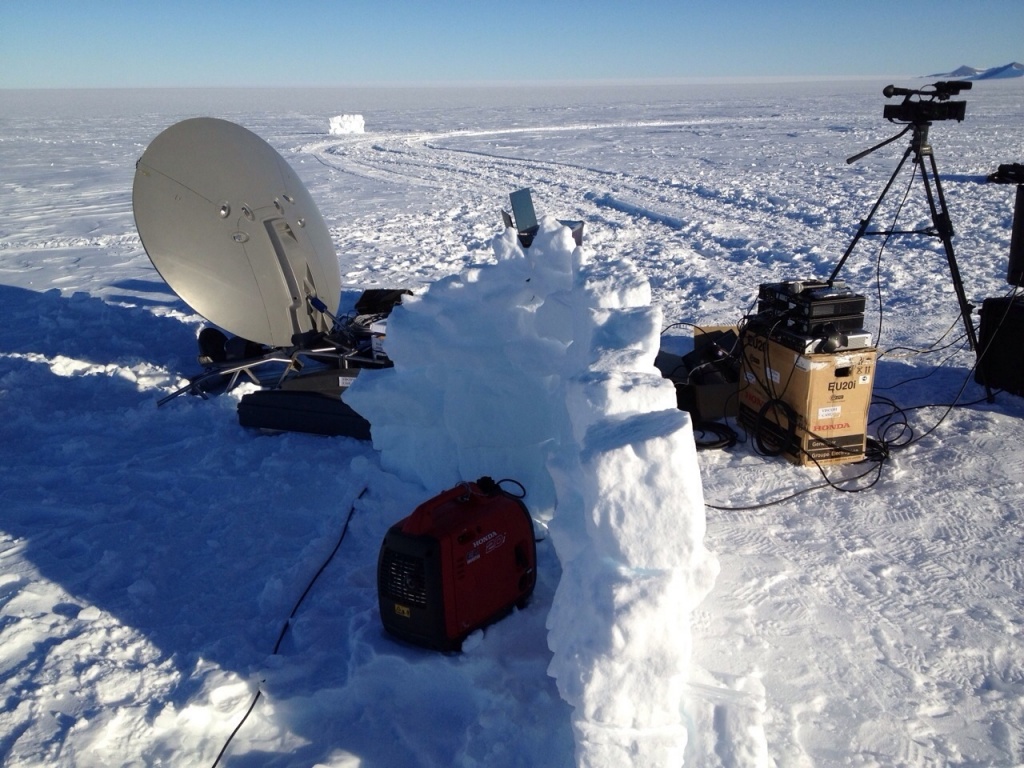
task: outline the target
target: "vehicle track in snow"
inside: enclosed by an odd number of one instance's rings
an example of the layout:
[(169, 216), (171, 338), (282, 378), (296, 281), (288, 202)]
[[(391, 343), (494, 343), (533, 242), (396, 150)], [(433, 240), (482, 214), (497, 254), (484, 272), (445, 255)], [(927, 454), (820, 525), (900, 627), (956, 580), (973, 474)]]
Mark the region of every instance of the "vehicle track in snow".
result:
[[(844, 125), (824, 122), (799, 142), (805, 153), (795, 157), (785, 117), (772, 118), (671, 120), (507, 127), (494, 129), (339, 136), (296, 144), (294, 158), (313, 156), (326, 175), (315, 190), (340, 212), (328, 220), (343, 259), (356, 260), (348, 277), (357, 280), (371, 275), (404, 284), (425, 282), (463, 268), (500, 228), (499, 208), (507, 207), (507, 193), (523, 187), (531, 187), (538, 213), (585, 222), (585, 241), (599, 256), (634, 258), (650, 277), (669, 320), (696, 318), (683, 307), (701, 306), (701, 321), (735, 320), (755, 297), (759, 282), (828, 276), (849, 244), (860, 218), (871, 209), (891, 168), (883, 157), (867, 168), (845, 165), (845, 155), (871, 141)], [(888, 243), (888, 255), (881, 265), (888, 306), (916, 301), (922, 290), (942, 292), (950, 282), (936, 242)], [(978, 192), (963, 175), (946, 186), (952, 212), (967, 219), (957, 219), (958, 248), (976, 249), (970, 229), (998, 217), (1002, 203), (992, 191), (967, 209), (957, 204), (959, 196)], [(842, 274), (871, 295), (878, 258), (876, 242), (864, 240)], [(909, 260), (941, 279), (908, 286), (890, 279), (888, 260)], [(398, 254), (390, 276), (370, 267), (390, 250), (407, 250), (410, 229), (424, 234), (415, 262)], [(991, 280), (988, 253), (982, 259), (960, 260), (967, 284)], [(935, 317), (935, 331), (956, 316), (952, 297), (946, 305), (952, 316)], [(625, 132), (634, 137), (626, 151), (618, 138)], [(850, 183), (851, 174), (864, 178), (864, 184)]]
[[(344, 173), (408, 185), (490, 196), (529, 185), (536, 195), (576, 207), (564, 214), (619, 226), (651, 221), (672, 229), (698, 231), (706, 218), (729, 222), (739, 230), (752, 211), (762, 212), (765, 200), (734, 191), (724, 191), (706, 183), (659, 178), (643, 173), (461, 147), (457, 144), (489, 137), (498, 138), (516, 134), (508, 131), (423, 134), (393, 138), (374, 137), (341, 144), (328, 142), (306, 148), (327, 166)], [(522, 133), (595, 131), (622, 126), (574, 126), (566, 128), (523, 129)], [(783, 200), (769, 196), (767, 201), (778, 209), (779, 215), (805, 222), (807, 215), (785, 210)], [(714, 239), (717, 234), (707, 231), (707, 236)], [(662, 129), (674, 124), (661, 124)]]
[[(709, 120), (608, 125), (590, 124), (482, 131), (462, 131), (381, 136), (347, 136), (300, 146), (297, 152), (314, 156), (338, 185), (369, 183), (378, 189), (394, 188), (421, 205), (403, 225), (428, 226), (437, 233), (438, 211), (459, 208), (458, 224), (464, 229), (467, 222), (496, 231), (499, 223), (498, 210), (509, 192), (526, 186), (532, 189), (538, 213), (586, 222), (586, 240), (599, 251), (602, 244), (614, 245), (618, 256), (627, 252), (650, 262), (641, 266), (655, 270), (671, 269), (676, 262), (695, 258), (714, 259), (723, 278), (756, 262), (771, 271), (779, 261), (809, 259), (806, 269), (820, 271), (820, 252), (811, 230), (839, 226), (841, 200), (818, 204), (812, 212), (805, 203), (813, 193), (800, 188), (797, 195), (769, 191), (779, 180), (772, 169), (754, 171), (740, 164), (710, 163), (703, 157), (681, 158), (680, 172), (668, 178), (650, 174), (638, 149), (636, 158), (609, 157), (608, 165), (572, 161), (571, 142), (599, 142), (604, 131), (636, 131), (638, 147), (652, 137), (663, 144), (669, 131), (684, 148), (666, 148), (685, 155), (685, 143), (699, 141), (702, 133), (721, 133), (726, 128)], [(767, 218), (778, 224), (778, 237), (766, 242), (758, 233)], [(374, 211), (359, 220), (386, 232), (388, 224)], [(550, 137), (551, 157), (542, 157), (529, 150)], [(466, 244), (479, 245), (478, 229)], [(324, 183), (325, 194), (342, 196)]]

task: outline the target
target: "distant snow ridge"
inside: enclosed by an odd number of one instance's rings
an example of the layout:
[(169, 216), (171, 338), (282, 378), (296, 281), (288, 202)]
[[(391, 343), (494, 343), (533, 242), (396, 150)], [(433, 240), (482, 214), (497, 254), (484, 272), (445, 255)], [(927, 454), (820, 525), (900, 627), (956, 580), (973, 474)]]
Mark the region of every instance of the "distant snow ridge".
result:
[(599, 267), (574, 245), (568, 229), (546, 216), (530, 249), (524, 252), (511, 230), (494, 240), (496, 263), (474, 267), (438, 282), (397, 308), (388, 323), (387, 350), (395, 368), (361, 375), (344, 398), (373, 424), (373, 439), (386, 469), (436, 490), (483, 475), (520, 480), (528, 489), (527, 505), (536, 518), (547, 522), (563, 571), (547, 621), (552, 658), (549, 668), (562, 697), (574, 707), (577, 764), (591, 768), (682, 766), (690, 717), (682, 710), (691, 649), (690, 614), (713, 586), (718, 561), (704, 548), (705, 523), (701, 483), (689, 416), (676, 408), (674, 387), (652, 365), (659, 345), (660, 309), (652, 306), (650, 285), (629, 261)]
[(964, 65), (950, 72), (930, 75), (927, 77), (947, 77), (974, 80), (1002, 79), (1020, 77), (1024, 77), (1024, 65), (1017, 62), (1012, 62), (1005, 65), (984, 69), (980, 69)]
[(1011, 63), (1000, 67), (991, 68), (982, 72), (975, 77), (980, 80), (987, 79), (1000, 79), (1020, 77), (1024, 76), (1024, 65), (1016, 62)]
[(365, 132), (365, 123), (363, 115), (359, 114), (345, 114), (337, 116), (331, 117), (329, 121), (329, 135), (361, 134)]

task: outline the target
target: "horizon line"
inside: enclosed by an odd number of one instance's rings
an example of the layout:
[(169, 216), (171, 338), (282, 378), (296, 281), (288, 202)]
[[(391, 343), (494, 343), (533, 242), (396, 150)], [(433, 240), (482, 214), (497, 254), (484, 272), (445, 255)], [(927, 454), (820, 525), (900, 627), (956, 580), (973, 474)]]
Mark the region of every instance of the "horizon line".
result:
[(855, 81), (891, 78), (921, 79), (935, 76), (903, 74), (789, 75), (744, 75), (644, 78), (605, 78), (589, 80), (573, 79), (527, 80), (488, 80), (386, 81), (369, 83), (305, 84), (235, 85), (228, 84), (206, 85), (187, 84), (171, 85), (72, 85), (0, 86), (0, 91), (173, 90), (335, 90), (339, 89), (494, 88), (598, 87), (619, 87), (721, 84), (742, 84), (804, 82)]

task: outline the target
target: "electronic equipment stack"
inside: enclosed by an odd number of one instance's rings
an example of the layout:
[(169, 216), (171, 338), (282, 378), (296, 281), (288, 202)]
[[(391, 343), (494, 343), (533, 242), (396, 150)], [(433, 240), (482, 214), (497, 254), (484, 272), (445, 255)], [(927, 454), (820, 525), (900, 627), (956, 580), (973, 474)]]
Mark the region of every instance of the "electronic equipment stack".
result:
[(759, 288), (757, 314), (749, 319), (748, 325), (763, 335), (801, 353), (826, 352), (870, 346), (870, 335), (863, 330), (865, 302), (864, 296), (854, 293), (839, 281), (832, 283), (816, 281), (789, 281), (761, 284)]
[(865, 298), (849, 290), (844, 284), (813, 281), (793, 281), (760, 285), (757, 315), (748, 318), (741, 335), (742, 380), (739, 395), (739, 421), (766, 452), (782, 455), (795, 464), (824, 466), (860, 461), (865, 454), (868, 411), (872, 395), (876, 358), (870, 335), (863, 330)]

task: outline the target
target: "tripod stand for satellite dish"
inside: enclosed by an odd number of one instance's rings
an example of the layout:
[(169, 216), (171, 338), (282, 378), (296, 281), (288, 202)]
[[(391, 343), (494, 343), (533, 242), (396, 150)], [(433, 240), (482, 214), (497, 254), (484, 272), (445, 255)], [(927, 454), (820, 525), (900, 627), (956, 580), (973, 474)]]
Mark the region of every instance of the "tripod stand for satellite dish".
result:
[[(977, 333), (971, 317), (974, 308), (967, 299), (952, 243), (953, 229), (933, 151), (929, 139), (930, 120), (915, 120), (907, 125), (900, 133), (870, 148), (847, 159), (848, 165), (897, 140), (910, 132), (911, 138), (910, 143), (878, 199), (867, 216), (861, 223), (854, 237), (829, 277), (830, 284), (835, 280), (860, 239), (865, 236), (918, 235), (937, 237), (942, 241), (970, 349), (978, 355), (979, 349)], [(890, 189), (906, 163), (912, 156), (914, 165), (918, 167), (931, 213), (932, 227), (912, 230), (868, 230), (872, 220)], [(986, 384), (986, 391), (989, 401), (994, 397), (990, 389)]]

